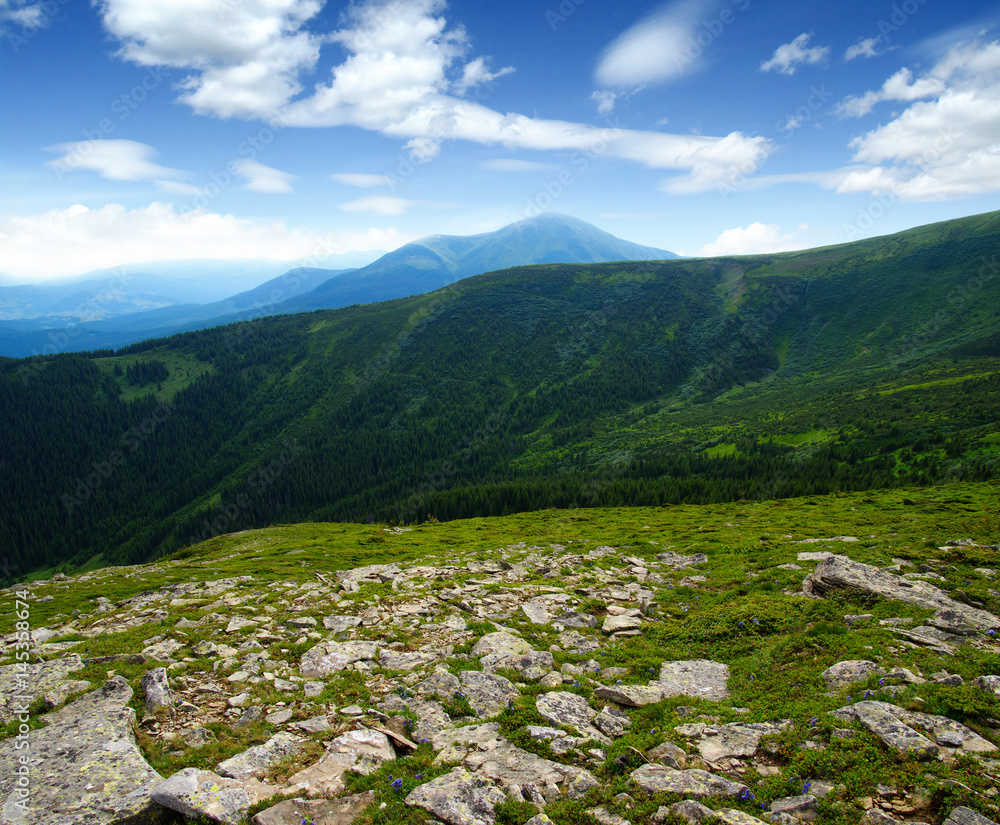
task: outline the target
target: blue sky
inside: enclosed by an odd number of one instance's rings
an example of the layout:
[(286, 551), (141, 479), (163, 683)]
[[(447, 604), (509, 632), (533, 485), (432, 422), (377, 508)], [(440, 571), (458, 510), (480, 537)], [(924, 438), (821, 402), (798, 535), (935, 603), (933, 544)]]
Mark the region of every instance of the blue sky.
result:
[(517, 0), (503, 4), (452, 0), (384, 0), (347, 4), (333, 0), (0, 0), (0, 162), (0, 270), (10, 282), (34, 282), (128, 262), (192, 257), (292, 259), (359, 249), (391, 249), (428, 233), (469, 234), (491, 230), (546, 209), (573, 215), (630, 240), (690, 255), (770, 251), (832, 244), (997, 208), (1000, 175), (1000, 3), (929, 0), (812, 2), (745, 0), (682, 0), (665, 4), (598, 0)]

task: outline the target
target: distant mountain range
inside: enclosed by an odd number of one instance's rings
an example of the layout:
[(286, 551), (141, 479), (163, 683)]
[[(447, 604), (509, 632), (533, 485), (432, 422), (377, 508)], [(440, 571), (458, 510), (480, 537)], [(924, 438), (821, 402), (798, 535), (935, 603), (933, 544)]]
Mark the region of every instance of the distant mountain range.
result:
[[(345, 256), (328, 256), (309, 261), (310, 267), (273, 261), (198, 261), (139, 264), (87, 274), (83, 279), (52, 285), (0, 287), (0, 354), (15, 357), (122, 347), (140, 341), (262, 316), (342, 307), (422, 294), (476, 274), (522, 265), (550, 263), (595, 263), (622, 260), (661, 260), (679, 257), (674, 253), (625, 241), (577, 218), (548, 212), (489, 233), (469, 236), (434, 235), (405, 245), (360, 268), (325, 268), (334, 262), (347, 263)], [(220, 288), (261, 275), (268, 279), (248, 291), (218, 295)]]

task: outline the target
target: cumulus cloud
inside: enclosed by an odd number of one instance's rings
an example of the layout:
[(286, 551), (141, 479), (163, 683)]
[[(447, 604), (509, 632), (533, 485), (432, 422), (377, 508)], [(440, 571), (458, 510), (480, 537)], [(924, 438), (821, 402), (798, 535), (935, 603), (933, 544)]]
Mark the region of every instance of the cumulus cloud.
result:
[(863, 114), (882, 101), (900, 101), (912, 104), (891, 121), (851, 140), (855, 161), (865, 166), (849, 174), (838, 187), (838, 192), (887, 191), (904, 200), (936, 200), (956, 198), (1000, 190), (1000, 42), (958, 44), (924, 75), (916, 76), (907, 68), (899, 70), (878, 89), (858, 98), (850, 98), (841, 105), (842, 115)]
[(282, 194), (294, 192), (289, 180), (295, 176), (267, 166), (251, 159), (242, 159), (234, 162), (235, 173), (246, 179), (244, 188), (251, 191), (270, 194)]
[(72, 275), (93, 269), (111, 267), (134, 261), (198, 258), (234, 258), (261, 257), (288, 261), (317, 254), (355, 250), (393, 248), (411, 239), (393, 229), (337, 232), (323, 235), (310, 231), (288, 228), (283, 222), (251, 220), (201, 210), (180, 213), (172, 204), (156, 203), (134, 210), (115, 203), (94, 210), (78, 204), (66, 209), (0, 219), (0, 270), (21, 279), (35, 280)]
[[(331, 127), (351, 125), (402, 140), (416, 163), (431, 160), (447, 141), (460, 140), (515, 149), (572, 151), (629, 160), (651, 168), (683, 171), (681, 188), (696, 192), (701, 182), (732, 172), (732, 168), (709, 170), (708, 165), (725, 163), (743, 167), (769, 154), (773, 147), (764, 138), (734, 132), (724, 138), (630, 131), (611, 124), (608, 128), (497, 112), (463, 95), (473, 87), (506, 73), (508, 67), (493, 73), (485, 58), (466, 59), (471, 45), (465, 28), (450, 25), (443, 15), (445, 0), (370, 0), (347, 7), (338, 30), (321, 35), (308, 30), (320, 7), (318, 0), (271, 0), (267, 3), (209, 4), (199, 11), (186, 4), (150, 4), (144, 0), (99, 0), (106, 28), (122, 42), (122, 56), (139, 64), (172, 66), (190, 70), (180, 99), (200, 112), (221, 117), (261, 118), (286, 127)], [(309, 94), (301, 95), (300, 75), (316, 68), (322, 43), (337, 43), (347, 55)], [(675, 9), (702, 8), (701, 1), (690, 0)], [(672, 72), (660, 67), (657, 77)]]
[(801, 248), (801, 242), (795, 242), (796, 234), (804, 232), (809, 226), (805, 224), (798, 227), (797, 233), (784, 233), (777, 224), (764, 224), (760, 222), (755, 222), (746, 227), (740, 227), (724, 230), (715, 241), (703, 246), (698, 255), (707, 257), (748, 254), (769, 253), (792, 250)]
[(26, 0), (0, 0), (0, 31), (3, 31), (2, 24), (10, 22), (17, 24), (24, 28), (42, 27), (46, 24), (48, 17), (41, 3), (33, 2)]
[(830, 47), (809, 47), (808, 44), (811, 39), (811, 33), (802, 33), (791, 42), (780, 46), (776, 49), (771, 58), (761, 63), (760, 70), (766, 72), (775, 70), (788, 75), (793, 75), (798, 67), (803, 64), (815, 64), (825, 60), (830, 51)]
[(881, 53), (877, 50), (878, 44), (884, 39), (880, 36), (862, 39), (859, 42), (851, 46), (845, 51), (844, 58), (847, 62), (858, 58), (872, 58), (877, 56)]
[(189, 176), (187, 172), (157, 165), (151, 160), (158, 154), (154, 148), (145, 144), (129, 140), (116, 139), (112, 140), (93, 140), (65, 143), (50, 147), (47, 151), (62, 152), (60, 157), (47, 163), (60, 179), (66, 174), (78, 170), (90, 170), (98, 172), (105, 179), (127, 181), (168, 181)]
[(682, 0), (662, 7), (620, 35), (605, 49), (596, 68), (595, 79), (602, 87), (627, 87), (671, 81), (691, 71), (703, 51), (695, 39), (696, 28), (708, 12), (710, 5), (706, 0)]

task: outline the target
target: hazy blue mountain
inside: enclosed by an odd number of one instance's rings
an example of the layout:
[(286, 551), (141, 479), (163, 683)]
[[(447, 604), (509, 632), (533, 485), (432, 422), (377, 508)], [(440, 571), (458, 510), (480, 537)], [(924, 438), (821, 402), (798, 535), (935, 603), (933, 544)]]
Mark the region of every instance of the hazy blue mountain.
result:
[[(278, 262), (164, 262), (149, 266), (157, 271), (126, 279), (131, 282), (157, 284), (161, 302), (145, 310), (114, 313), (106, 307), (106, 314), (95, 319), (80, 312), (59, 315), (48, 310), (35, 316), (0, 313), (0, 355), (18, 357), (51, 353), (116, 348), (150, 338), (272, 315), (364, 304), (425, 293), (473, 275), (523, 265), (554, 263), (595, 263), (623, 260), (663, 260), (679, 257), (671, 252), (623, 240), (581, 220), (554, 213), (544, 213), (492, 232), (469, 236), (434, 235), (406, 245), (357, 270), (329, 269), (312, 265), (288, 268), (287, 262), (277, 275), (251, 289), (209, 303), (170, 299), (180, 293), (170, 291), (163, 279), (184, 269), (183, 264), (205, 266), (205, 280), (212, 280), (213, 272), (230, 279), (236, 271), (261, 273)], [(109, 290), (107, 282), (88, 280), (96, 295)], [(343, 255), (310, 258), (310, 263), (348, 259)], [(119, 296), (124, 306), (129, 294), (124, 290)], [(86, 302), (74, 304), (70, 299), (68, 307), (86, 307)], [(28, 292), (25, 299), (40, 300), (35, 293)], [(10, 287), (0, 289), (29, 290), (37, 287)], [(150, 294), (144, 300), (158, 300)]]
[(427, 292), (477, 274), (523, 265), (553, 263), (595, 263), (622, 260), (664, 260), (678, 257), (675, 253), (623, 240), (579, 219), (556, 213), (545, 213), (514, 223), (493, 232), (470, 236), (433, 235), (403, 246), (367, 266), (324, 283), (307, 295), (290, 299), (283, 304), (281, 312), (302, 311), (387, 300)]

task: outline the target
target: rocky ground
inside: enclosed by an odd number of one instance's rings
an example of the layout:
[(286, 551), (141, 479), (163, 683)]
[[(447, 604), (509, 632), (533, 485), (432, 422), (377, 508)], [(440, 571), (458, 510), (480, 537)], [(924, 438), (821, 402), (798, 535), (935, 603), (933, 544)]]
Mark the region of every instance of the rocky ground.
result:
[[(115, 601), (100, 594), (112, 580), (141, 580), (185, 564), (181, 560), (34, 582), (4, 591), (5, 602), (49, 609), (46, 625), (6, 635), (0, 677), (0, 716), (8, 737), (0, 743), (0, 822), (22, 825), (109, 825), (183, 821), (300, 825), (425, 821), (464, 825), (503, 823), (698, 823), (715, 816), (729, 825), (914, 822), (983, 825), (995, 820), (1000, 759), (1000, 618), (951, 581), (969, 575), (991, 595), (994, 569), (953, 562), (953, 549), (996, 554), (969, 541), (871, 564), (856, 559), (879, 553), (851, 536), (798, 538), (786, 562), (736, 569), (707, 554), (663, 548), (658, 542), (614, 547), (591, 541), (505, 546), (483, 558), (442, 550), (422, 563), (385, 563), (338, 570), (307, 564), (294, 579), (256, 568), (249, 552), (241, 575), (173, 581)], [(87, 608), (51, 614), (72, 596)]]

